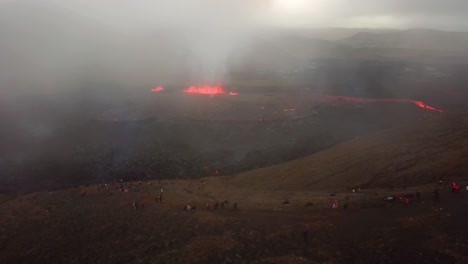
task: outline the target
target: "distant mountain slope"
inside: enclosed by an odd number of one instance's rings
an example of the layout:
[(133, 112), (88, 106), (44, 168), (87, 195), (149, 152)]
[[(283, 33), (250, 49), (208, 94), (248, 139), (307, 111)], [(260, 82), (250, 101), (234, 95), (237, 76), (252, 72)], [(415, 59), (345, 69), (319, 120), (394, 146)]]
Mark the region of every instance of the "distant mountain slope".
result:
[(421, 50), (447, 51), (468, 53), (468, 32), (452, 32), (424, 29), (412, 29), (408, 30), (383, 33), (365, 32), (360, 32), (348, 38), (337, 41), (338, 43), (354, 47), (378, 47), (397, 48)]
[(252, 39), (251, 45), (246, 50), (245, 54), (235, 56), (240, 63), (238, 69), (254, 69), (266, 71), (292, 71), (310, 66), (310, 61), (316, 59), (373, 59), (377, 58), (375, 52), (364, 50), (355, 49), (335, 42), (321, 39), (303, 36), (294, 30), (289, 31), (262, 32)]
[[(249, 36), (247, 41), (235, 45), (219, 58), (215, 50), (197, 51), (197, 39), (189, 32), (157, 27), (135, 32), (111, 26), (48, 1), (44, 0), (39, 3), (32, 1), (15, 1), (0, 5), (0, 86), (16, 91), (23, 90), (29, 91), (31, 87), (46, 87), (43, 89), (70, 89), (73, 85), (80, 86), (82, 81), (91, 79), (104, 80), (128, 86), (145, 86), (159, 84), (184, 84), (208, 77), (200, 77), (205, 71), (210, 72), (210, 67), (218, 68), (221, 75), (226, 71), (254, 73), (277, 72), (292, 72), (308, 69), (313, 59), (364, 60), (399, 58), (404, 60), (437, 57), (451, 55), (450, 61), (454, 58), (453, 52), (468, 52), (468, 33), (429, 30), (349, 29), (340, 28), (318, 29), (265, 29), (252, 32), (253, 37)], [(466, 62), (466, 57), (456, 55), (455, 58)], [(441, 49), (453, 53), (447, 54), (439, 54)], [(354, 36), (337, 41), (334, 40), (353, 35)], [(276, 83), (278, 79), (274, 78), (270, 83)]]
[(346, 38), (351, 37), (356, 34), (361, 32), (376, 33), (376, 34), (381, 33), (397, 32), (401, 30), (396, 29), (376, 28), (348, 28), (332, 27), (327, 28), (305, 28), (289, 29), (284, 31), (293, 32), (298, 35), (309, 38), (320, 39), (331, 41), (335, 41)]
[(229, 181), (234, 185), (259, 189), (296, 190), (320, 190), (327, 189), (331, 191), (357, 187), (379, 187), (406, 186), (430, 183), (442, 178), (450, 178), (460, 176), (468, 176), (468, 114), (448, 114), (440, 117), (436, 120), (422, 122), (401, 128), (395, 128), (364, 138), (360, 138), (341, 144), (319, 153), (298, 160), (252, 171), (234, 176)]

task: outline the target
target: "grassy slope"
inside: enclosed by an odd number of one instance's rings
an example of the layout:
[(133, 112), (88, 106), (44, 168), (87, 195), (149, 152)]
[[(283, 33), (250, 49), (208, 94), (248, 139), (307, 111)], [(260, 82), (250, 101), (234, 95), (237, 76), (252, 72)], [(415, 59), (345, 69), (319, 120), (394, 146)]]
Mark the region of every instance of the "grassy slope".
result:
[(3, 203), (8, 201), (9, 200), (14, 199), (15, 197), (11, 195), (1, 194), (0, 195), (0, 204), (4, 204)]
[(414, 185), (428, 183), (440, 178), (449, 179), (453, 177), (466, 175), (468, 160), (468, 114), (445, 114), (434, 120), (422, 121), (416, 124), (403, 127), (390, 129), (365, 138), (359, 138), (336, 146), (327, 150), (298, 160), (252, 171), (234, 176), (230, 180), (233, 185), (259, 189), (306, 190), (321, 190), (326, 189), (333, 190), (356, 187), (384, 187)]
[[(86, 187), (31, 194), (0, 204), (0, 263), (264, 263), (467, 263), (467, 239), (462, 230), (466, 230), (468, 192), (451, 193), (448, 185), (440, 188), (441, 201), (435, 205), (432, 201), (432, 186), (422, 190), (421, 200), (412, 200), (407, 208), (400, 202), (388, 209), (382, 195), (376, 197), (373, 190), (365, 190), (360, 193), (338, 193), (336, 197), (342, 203), (348, 202), (350, 206), (348, 210), (330, 208), (331, 199), (326, 192), (291, 192), (287, 194), (282, 192), (249, 190), (220, 186), (222, 178), (206, 178), (206, 185), (200, 190), (197, 185), (198, 181), (180, 180), (163, 181), (164, 195), (162, 204), (155, 203), (153, 198), (160, 193), (160, 185), (155, 181), (140, 185), (136, 183), (123, 183), (132, 191), (124, 193), (111, 188), (112, 195), (106, 196), (103, 189), (99, 192), (96, 185)], [(230, 200), (229, 206), (215, 210), (204, 209), (204, 203), (225, 200)], [(135, 211), (132, 207), (132, 201), (145, 201), (145, 209)], [(185, 204), (197, 205), (198, 210), (189, 212), (181, 210)], [(304, 227), (309, 229), (309, 241), (305, 244), (301, 234)], [(291, 202), (291, 206), (282, 206), (282, 197), (287, 197)], [(234, 210), (231, 203), (239, 201), (239, 208)], [(314, 201), (314, 207), (303, 206), (308, 201)], [(185, 188), (193, 189), (192, 193), (183, 192)], [(86, 196), (80, 197), (81, 190), (86, 190)], [(402, 190), (390, 190), (394, 194)]]

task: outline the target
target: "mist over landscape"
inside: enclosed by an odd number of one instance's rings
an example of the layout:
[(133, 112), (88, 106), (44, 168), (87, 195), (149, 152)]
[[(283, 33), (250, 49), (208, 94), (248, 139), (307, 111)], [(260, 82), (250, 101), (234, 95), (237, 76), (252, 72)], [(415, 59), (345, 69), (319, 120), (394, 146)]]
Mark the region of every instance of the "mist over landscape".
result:
[[(371, 195), (386, 197), (396, 188), (432, 193), (432, 184), (465, 181), (468, 171), (468, 19), (468, 3), (461, 1), (416, 0), (412, 1), (266, 0), (235, 1), (213, 0), (100, 0), (0, 0), (0, 203), (5, 208), (25, 197), (33, 197), (38, 219), (54, 211), (55, 202), (86, 210), (94, 203), (110, 207), (97, 197), (105, 192), (115, 208), (147, 194), (152, 197), (164, 188), (171, 202), (155, 214), (167, 215), (175, 207), (189, 204), (210, 210), (225, 198), (246, 205), (253, 220), (246, 225), (253, 230), (269, 217), (258, 212), (259, 208), (282, 214), (275, 203), (294, 201), (329, 205), (328, 193), (343, 192), (337, 198), (353, 208), (378, 208)], [(230, 244), (223, 249), (230, 257), (191, 253), (182, 249), (193, 234), (182, 233), (170, 244), (159, 245), (142, 263), (179, 263), (190, 258), (195, 263), (387, 263), (412, 261), (420, 257), (405, 257), (406, 251), (398, 247), (390, 257), (379, 262), (371, 255), (358, 257), (363, 249), (358, 247), (333, 260), (329, 252), (353, 242), (350, 236), (318, 253), (294, 244), (282, 247), (277, 256), (273, 253), (281, 243), (253, 239), (255, 246), (249, 249), (238, 246), (254, 233), (238, 232), (235, 223), (233, 236), (213, 243)], [(22, 242), (7, 243), (13, 217), (5, 210), (4, 236), (0, 238), (0, 263), (26, 263), (37, 251), (28, 251), (29, 257), (19, 258), (20, 253), (7, 255), (7, 247), (22, 252)], [(40, 261), (87, 263), (134, 263), (133, 253), (116, 259), (54, 257), (38, 252)], [(428, 257), (419, 263), (463, 263), (468, 256), (437, 252), (424, 246)], [(309, 229), (323, 220), (297, 209), (289, 220), (301, 230), (304, 220)], [(461, 224), (467, 218), (460, 205), (452, 210)], [(75, 204), (74, 192), (97, 199)], [(369, 196), (352, 198), (358, 188), (369, 189)], [(94, 221), (75, 214), (77, 227)], [(162, 242), (173, 227), (168, 225), (168, 233), (155, 229)], [(213, 238), (225, 231), (215, 224)], [(417, 209), (423, 214), (429, 205), (427, 201)], [(211, 221), (203, 215), (190, 221)], [(169, 253), (172, 248), (180, 249), (181, 255)], [(183, 222), (183, 227), (192, 228), (193, 222)], [(50, 205), (46, 193), (55, 197)], [(124, 191), (133, 198), (120, 198)], [(305, 262), (292, 262), (299, 255)], [(228, 221), (223, 214), (216, 221)], [(167, 218), (179, 222), (174, 214)], [(205, 231), (196, 231), (201, 238)], [(103, 234), (101, 229), (92, 234)], [(112, 198), (108, 186), (114, 191)]]
[[(270, 19), (282, 7), (293, 13), (295, 6), (288, 8), (283, 1), (200, 1), (196, 2), (164, 1), (131, 4), (125, 1), (90, 4), (74, 1), (7, 1), (0, 6), (1, 57), (0, 68), (2, 125), (1, 172), (2, 189), (9, 191), (48, 188), (120, 178), (162, 178), (207, 176), (204, 167), (209, 166), (225, 175), (286, 161), (311, 154), (345, 140), (406, 121), (416, 120), (433, 113), (402, 104), (369, 105), (364, 109), (347, 109), (329, 105), (320, 96), (327, 95), (370, 97), (411, 98), (446, 109), (462, 107), (467, 95), (466, 84), (468, 33), (421, 29), (388, 29), (314, 28), (296, 27)], [(222, 95), (211, 98), (181, 93), (190, 85), (219, 85), (239, 94), (236, 98)], [(151, 93), (150, 89), (157, 86), (165, 87), (162, 93)], [(348, 114), (349, 118), (333, 117)], [(283, 112), (289, 108), (296, 112)]]

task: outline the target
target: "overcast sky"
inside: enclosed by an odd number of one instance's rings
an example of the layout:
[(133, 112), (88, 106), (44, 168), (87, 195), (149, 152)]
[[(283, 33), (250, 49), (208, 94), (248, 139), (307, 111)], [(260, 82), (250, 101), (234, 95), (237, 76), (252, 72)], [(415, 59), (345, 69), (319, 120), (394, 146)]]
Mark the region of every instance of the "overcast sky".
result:
[(414, 28), (429, 28), (451, 30), (468, 30), (468, 1), (464, 0), (0, 0), (4, 2), (19, 1), (34, 1), (39, 2), (52, 1), (81, 13), (118, 25), (135, 26), (158, 24), (177, 24), (185, 26), (190, 25), (192, 20), (203, 21), (209, 24), (216, 24), (221, 21), (224, 25), (228, 22), (235, 26), (244, 23), (257, 23), (254, 25), (271, 25), (287, 27), (357, 27)]
[(192, 19), (203, 20), (210, 24), (217, 21), (237, 23), (253, 23), (289, 27), (366, 27), (373, 28), (377, 27), (394, 28), (427, 28), (468, 31), (468, 1), (464, 0), (0, 0), (0, 3), (20, 1), (24, 2), (31, 1), (38, 3), (54, 2), (74, 10), (116, 25), (136, 26), (147, 25), (154, 23), (178, 23), (188, 25)]
[[(468, 0), (0, 0), (0, 8), (6, 7), (0, 14), (0, 23), (2, 23), (2, 34), (11, 33), (9, 46), (2, 43), (3, 54), (11, 57), (21, 54), (11, 59), (17, 63), (26, 60), (18, 68), (19, 76), (24, 76), (26, 66), (30, 66), (29, 77), (33, 72), (40, 78), (47, 75), (40, 70), (47, 69), (56, 75), (63, 66), (62, 64), (71, 65), (69, 57), (73, 58), (73, 65), (81, 69), (87, 69), (92, 60), (103, 61), (102, 68), (108, 70), (112, 75), (128, 79), (132, 76), (139, 80), (144, 78), (135, 73), (152, 77), (157, 71), (162, 76), (169, 78), (170, 74), (163, 71), (170, 68), (165, 61), (174, 61), (174, 72), (180, 74), (183, 64), (192, 75), (214, 83), (222, 79), (229, 68), (231, 55), (236, 54), (236, 58), (243, 54), (247, 57), (254, 42), (258, 27), (309, 27), (412, 28), (428, 28), (458, 31), (468, 31)], [(164, 47), (165, 34), (159, 35), (156, 44), (144, 38), (122, 39), (118, 37), (125, 34), (101, 35), (102, 24), (133, 33), (142, 31), (146, 35), (152, 32), (162, 32), (153, 29), (167, 28), (167, 35), (184, 36), (180, 39), (172, 39)], [(4, 61), (5, 68), (10, 70), (9, 80), (17, 80), (17, 71), (11, 70), (11, 64)], [(98, 54), (92, 57), (73, 57), (77, 50), (84, 54)], [(45, 41), (41, 47), (38, 36), (42, 36)], [(35, 61), (43, 61), (40, 68), (35, 66)], [(110, 62), (119, 60), (127, 62), (124, 64)], [(165, 65), (158, 68), (156, 62)], [(45, 61), (50, 67), (45, 68)], [(123, 75), (123, 71), (127, 72), (128, 76)], [(140, 70), (133, 70), (138, 66)], [(101, 43), (113, 43), (107, 45)], [(79, 19), (85, 17), (90, 19)]]

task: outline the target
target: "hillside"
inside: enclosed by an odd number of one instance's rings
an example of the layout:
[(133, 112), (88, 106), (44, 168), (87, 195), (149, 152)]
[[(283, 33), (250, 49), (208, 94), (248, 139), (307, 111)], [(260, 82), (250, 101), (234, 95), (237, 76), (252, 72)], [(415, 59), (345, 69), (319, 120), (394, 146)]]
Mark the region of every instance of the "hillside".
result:
[(422, 121), (418, 123), (400, 128), (396, 127), (365, 138), (357, 138), (324, 151), (298, 160), (252, 171), (234, 176), (230, 181), (234, 185), (259, 189), (292, 190), (321, 190), (325, 189), (334, 190), (358, 187), (370, 188), (375, 187), (409, 186), (433, 182), (439, 179), (449, 180), (453, 177), (466, 176), (468, 171), (468, 142), (466, 136), (468, 132), (468, 114), (446, 114), (435, 120)]
[(410, 29), (410, 30), (387, 32), (383, 33), (369, 32), (360, 32), (350, 37), (337, 41), (339, 43), (353, 47), (378, 47), (397, 48), (419, 50), (427, 50), (464, 53), (468, 53), (468, 33), (464, 32), (452, 32), (424, 29)]
[[(278, 263), (468, 263), (468, 240), (464, 232), (468, 218), (466, 211), (468, 192), (463, 190), (457, 193), (450, 192), (450, 183), (437, 188), (441, 197), (438, 201), (432, 199), (433, 185), (412, 188), (384, 190), (367, 189), (357, 193), (348, 192), (337, 193), (335, 197), (330, 197), (327, 191), (288, 192), (251, 190), (224, 185), (223, 179), (213, 177), (200, 180), (181, 180), (134, 182), (123, 182), (121, 186), (127, 191), (118, 191), (119, 184), (110, 184), (107, 191), (104, 185), (94, 185), (49, 192), (42, 192), (19, 196), (0, 204), (0, 263), (234, 263), (274, 264)], [(402, 201), (388, 202), (383, 198), (400, 193), (413, 194), (418, 190), (421, 194), (419, 198), (410, 198), (410, 203), (405, 206)], [(331, 209), (332, 199), (338, 199), (341, 208)], [(291, 202), (289, 206), (283, 205), (284, 198)], [(163, 198), (160, 202), (154, 201), (161, 193)], [(181, 210), (189, 204), (194, 210)], [(138, 203), (140, 207), (133, 207), (131, 203)], [(464, 187), (468, 182), (458, 182)]]

